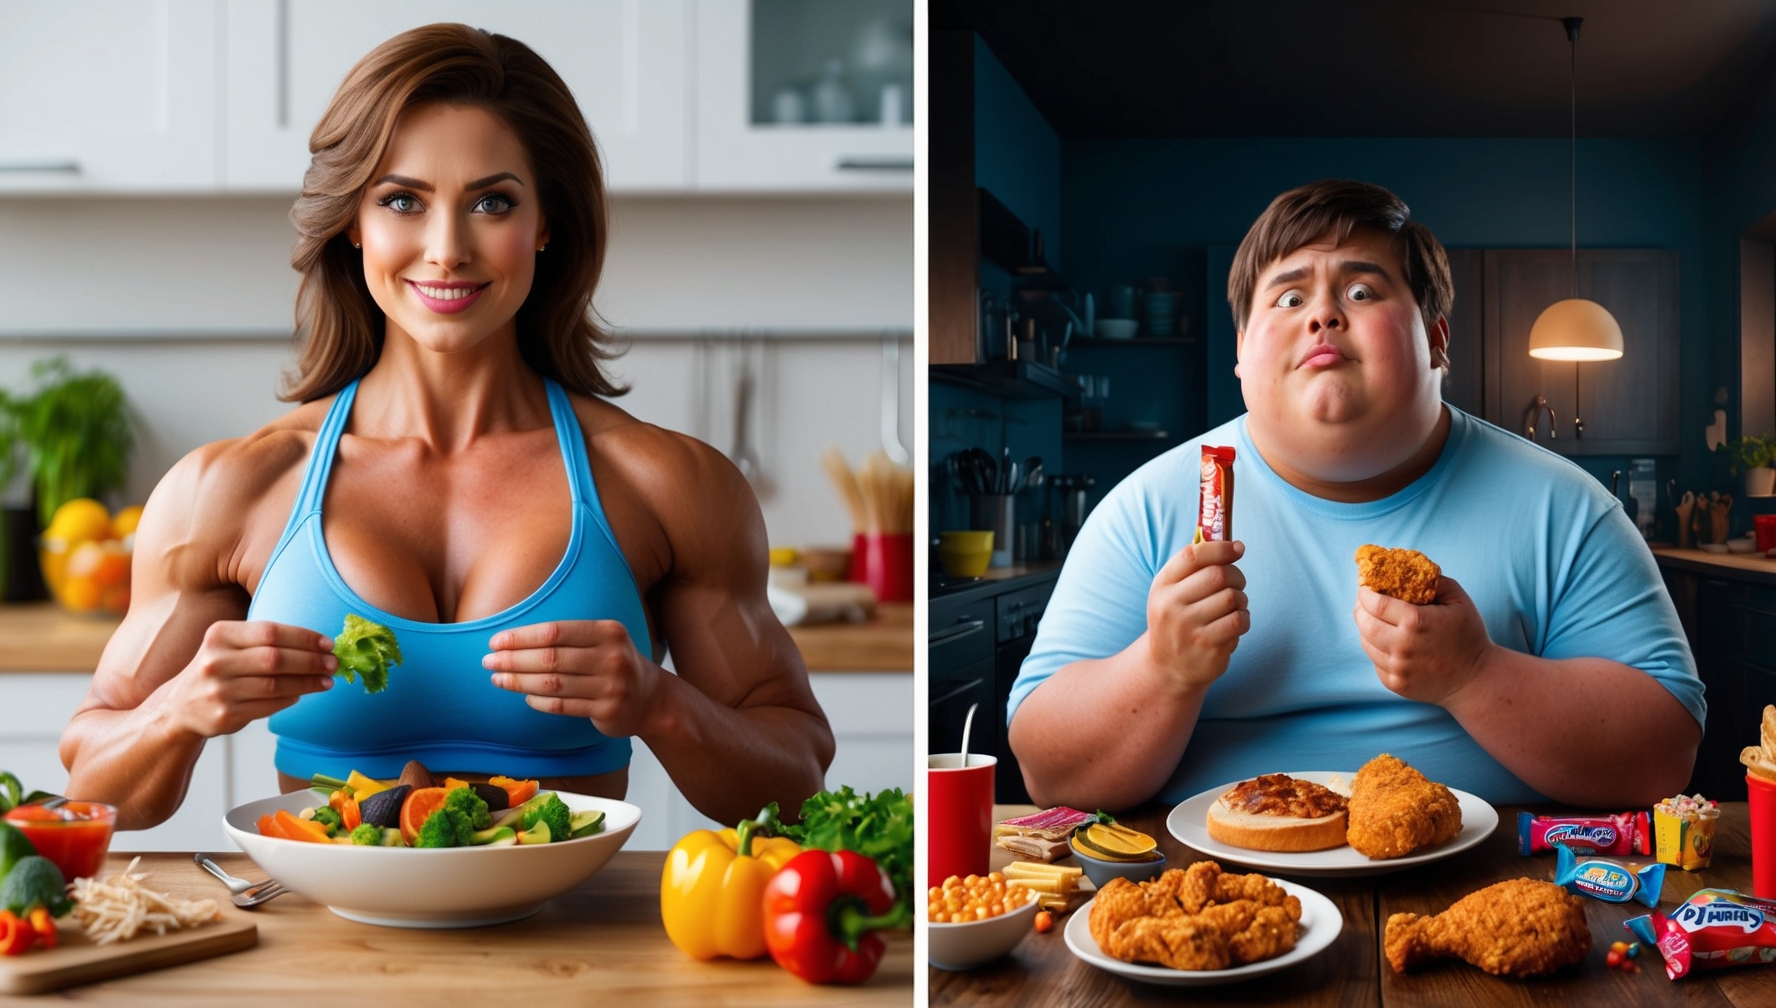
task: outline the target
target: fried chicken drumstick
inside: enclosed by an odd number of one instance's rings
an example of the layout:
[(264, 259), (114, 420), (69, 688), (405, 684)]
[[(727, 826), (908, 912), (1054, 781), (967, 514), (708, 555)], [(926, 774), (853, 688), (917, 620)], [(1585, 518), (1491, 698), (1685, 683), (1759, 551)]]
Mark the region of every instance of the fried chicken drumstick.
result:
[(1461, 898), (1442, 913), (1426, 917), (1410, 913), (1392, 914), (1384, 925), (1384, 950), (1391, 967), (1399, 974), (1426, 961), (1457, 957), (1493, 975), (1524, 977), (1549, 973), (1585, 959), (1591, 943), (1582, 899), (1549, 882), (1523, 878), (1493, 884)]
[(1401, 858), (1421, 848), (1445, 842), (1460, 833), (1462, 823), (1459, 802), (1446, 786), (1428, 780), (1423, 774), (1385, 752), (1366, 763), (1354, 777), (1348, 807), (1347, 841), (1354, 849), (1372, 859)]

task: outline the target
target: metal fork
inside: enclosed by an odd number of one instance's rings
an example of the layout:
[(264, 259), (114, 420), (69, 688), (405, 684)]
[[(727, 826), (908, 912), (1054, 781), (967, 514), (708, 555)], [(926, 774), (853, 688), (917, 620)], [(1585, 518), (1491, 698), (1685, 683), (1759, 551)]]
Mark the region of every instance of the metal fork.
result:
[(252, 909), (288, 891), (283, 885), (274, 879), (256, 883), (230, 875), (212, 860), (202, 853), (194, 853), (194, 862), (214, 876), (228, 888), (232, 895), (232, 901), (238, 907)]

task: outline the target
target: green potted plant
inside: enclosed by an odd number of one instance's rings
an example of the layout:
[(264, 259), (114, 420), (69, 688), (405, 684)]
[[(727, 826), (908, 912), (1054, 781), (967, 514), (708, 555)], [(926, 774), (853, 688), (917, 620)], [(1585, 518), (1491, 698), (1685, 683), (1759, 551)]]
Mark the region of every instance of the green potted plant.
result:
[(1776, 492), (1776, 468), (1771, 467), (1776, 461), (1776, 434), (1766, 434), (1762, 436), (1748, 435), (1721, 444), (1715, 450), (1717, 454), (1725, 456), (1733, 476), (1744, 472), (1746, 495), (1750, 497), (1767, 497)]
[(100, 371), (76, 372), (64, 356), (33, 364), (34, 390), (25, 395), (0, 393), (0, 486), (7, 485), (22, 463), (28, 474), (35, 513), (9, 522), (12, 527), (3, 548), (10, 554), (7, 565), (15, 569), (20, 565), (19, 554), (30, 556), (30, 538), (51, 524), (58, 509), (69, 500), (100, 495), (124, 488), (133, 436), (126, 400), (117, 379)]

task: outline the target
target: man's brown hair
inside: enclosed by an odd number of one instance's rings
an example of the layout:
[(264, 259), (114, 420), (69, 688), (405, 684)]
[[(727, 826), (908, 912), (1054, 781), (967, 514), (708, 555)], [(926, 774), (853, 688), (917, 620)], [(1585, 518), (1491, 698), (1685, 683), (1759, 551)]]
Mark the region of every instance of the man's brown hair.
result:
[(1409, 207), (1393, 193), (1379, 186), (1351, 180), (1322, 180), (1292, 189), (1276, 197), (1251, 227), (1235, 254), (1229, 279), (1228, 296), (1238, 330), (1243, 331), (1249, 318), (1253, 295), (1262, 271), (1278, 260), (1329, 234), (1340, 244), (1358, 227), (1369, 227), (1392, 237), (1401, 253), (1405, 282), (1413, 295), (1428, 328), (1449, 312), (1453, 302), (1453, 284), (1445, 250), (1426, 226), (1411, 219)]
[(528, 366), (578, 393), (608, 396), (626, 391), (605, 374), (602, 363), (618, 355), (590, 309), (605, 254), (608, 212), (600, 162), (589, 128), (567, 85), (537, 53), (515, 39), (458, 24), (442, 23), (415, 28), (387, 40), (361, 59), (346, 78), (310, 137), (312, 159), (290, 216), (299, 234), (291, 265), (302, 274), (296, 309), (299, 355), (281, 398), (305, 402), (328, 396), (369, 370), (380, 354), (387, 321), (366, 286), (361, 252), (351, 246), (345, 231), (355, 223), (361, 197), (388, 146), (402, 111), (431, 102), (479, 107), (493, 114), (517, 134), (530, 160), (550, 237), (546, 252), (538, 253), (532, 287), (516, 317), (518, 348)]

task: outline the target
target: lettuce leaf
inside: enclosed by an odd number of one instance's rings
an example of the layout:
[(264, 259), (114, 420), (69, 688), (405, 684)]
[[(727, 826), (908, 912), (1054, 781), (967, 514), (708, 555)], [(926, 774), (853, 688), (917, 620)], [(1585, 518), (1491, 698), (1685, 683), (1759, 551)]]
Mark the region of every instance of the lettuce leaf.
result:
[(860, 796), (849, 786), (843, 786), (837, 791), (823, 791), (806, 800), (801, 809), (802, 823), (784, 827), (782, 832), (805, 847), (832, 851), (850, 849), (873, 859), (892, 879), (898, 894), (903, 898), (910, 893), (914, 858), (913, 809), (912, 799), (897, 788)]
[(336, 635), (333, 652), (340, 662), (336, 675), (343, 676), (348, 683), (361, 676), (366, 693), (381, 693), (387, 686), (389, 666), (403, 663), (400, 648), (393, 632), (386, 627), (348, 612), (342, 632)]

